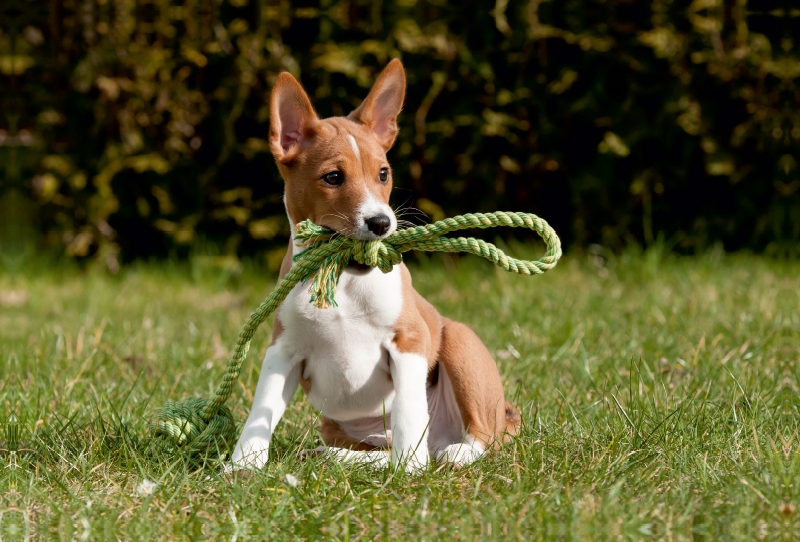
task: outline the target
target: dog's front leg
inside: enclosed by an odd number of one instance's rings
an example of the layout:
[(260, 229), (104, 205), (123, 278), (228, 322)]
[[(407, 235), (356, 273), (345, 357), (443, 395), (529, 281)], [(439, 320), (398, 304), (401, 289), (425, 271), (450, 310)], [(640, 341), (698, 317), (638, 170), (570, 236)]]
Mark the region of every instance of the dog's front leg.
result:
[(269, 347), (264, 358), (251, 410), (235, 448), (232, 458), (233, 469), (240, 468), (261, 468), (267, 463), (269, 446), (276, 426), (284, 413), (299, 384), (301, 365), (285, 351), (283, 341), (279, 340)]
[(411, 472), (424, 468), (428, 461), (428, 431), (429, 419), (426, 390), (428, 366), (427, 360), (419, 354), (400, 352), (393, 343), (387, 346), (390, 356), (390, 369), (395, 391), (395, 395), (391, 410), (392, 448), (391, 460), (394, 467), (402, 467)]

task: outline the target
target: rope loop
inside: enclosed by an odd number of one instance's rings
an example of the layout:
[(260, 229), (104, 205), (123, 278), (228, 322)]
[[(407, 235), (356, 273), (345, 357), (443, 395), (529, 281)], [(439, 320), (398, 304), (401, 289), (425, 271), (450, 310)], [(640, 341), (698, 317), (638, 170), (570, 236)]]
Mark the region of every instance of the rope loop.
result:
[[(402, 253), (412, 250), (448, 252), (463, 252), (481, 256), (507, 271), (525, 275), (541, 274), (554, 267), (562, 254), (559, 237), (546, 221), (530, 213), (497, 212), (493, 213), (471, 213), (449, 218), (430, 224), (397, 231), (380, 241), (347, 238), (306, 220), (296, 225), (295, 239), (308, 247), (293, 258), (295, 264), (274, 290), (252, 314), (241, 331), (222, 383), (211, 400), (191, 396), (182, 402), (168, 401), (156, 414), (150, 426), (154, 437), (163, 439), (171, 450), (182, 449), (194, 460), (199, 456), (210, 457), (214, 454), (220, 459), (230, 451), (237, 435), (233, 417), (225, 403), (231, 394), (246, 358), (252, 337), (260, 324), (277, 309), (292, 289), (299, 283), (309, 283), (310, 302), (318, 308), (336, 307), (335, 294), (339, 278), (347, 265), (352, 261), (389, 273), (402, 259)], [(541, 236), (548, 248), (544, 256), (535, 262), (510, 257), (493, 244), (476, 238), (444, 237), (450, 232), (473, 228), (484, 229), (498, 226), (519, 227), (534, 230)]]

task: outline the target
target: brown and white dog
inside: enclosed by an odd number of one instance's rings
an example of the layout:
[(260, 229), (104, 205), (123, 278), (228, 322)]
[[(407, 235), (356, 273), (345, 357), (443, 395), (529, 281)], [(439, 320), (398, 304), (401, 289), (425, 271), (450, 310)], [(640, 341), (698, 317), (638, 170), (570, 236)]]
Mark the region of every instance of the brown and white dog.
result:
[[(386, 275), (376, 268), (350, 267), (342, 273), (335, 296), (339, 307), (314, 308), (305, 284), (297, 284), (276, 313), (273, 340), (265, 355), (251, 410), (232, 457), (232, 468), (260, 468), (267, 462), (269, 445), (275, 429), (299, 383), (313, 406), (321, 412), (323, 449), (346, 461), (367, 461), (394, 465), (413, 471), (425, 465), (432, 454), (437, 461), (463, 466), (479, 458), (490, 446), (496, 446), (516, 434), (521, 420), (516, 409), (506, 402), (497, 364), (479, 338), (465, 325), (445, 318), (413, 288), (409, 270), (401, 263)], [(399, 59), (389, 63), (362, 104), (348, 116), (319, 119), (301, 85), (289, 73), (281, 73), (271, 95), (270, 145), (285, 184), (285, 205), (291, 226), (306, 219), (352, 238), (382, 239), (397, 229), (397, 218), (388, 203), (393, 179), (386, 155), (398, 133), (396, 121), (405, 97), (405, 72)], [(292, 256), (305, 249), (291, 240), (281, 270), (282, 278), (292, 266)]]

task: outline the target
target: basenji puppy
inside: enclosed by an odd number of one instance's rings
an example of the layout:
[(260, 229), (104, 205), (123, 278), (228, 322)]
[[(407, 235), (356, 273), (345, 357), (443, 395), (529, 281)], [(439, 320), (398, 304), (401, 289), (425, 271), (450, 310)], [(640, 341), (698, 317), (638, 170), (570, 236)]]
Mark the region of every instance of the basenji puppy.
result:
[[(369, 461), (413, 471), (427, 464), (430, 458), (459, 467), (470, 463), (519, 431), (520, 415), (506, 400), (496, 363), (480, 339), (466, 325), (445, 318), (413, 288), (408, 268), (401, 262), (388, 273), (353, 264), (342, 273), (336, 293), (337, 307), (316, 308), (311, 304), (307, 284), (297, 284), (276, 312), (272, 342), (266, 351), (251, 410), (231, 459), (233, 468), (260, 468), (267, 462), (269, 445), (276, 427), (299, 384), (315, 408), (321, 412), (321, 434), (325, 447), (317, 448), (347, 461)], [(306, 219), (353, 239), (384, 239), (396, 230), (398, 221), (389, 201), (393, 180), (386, 154), (398, 134), (397, 118), (405, 97), (405, 72), (397, 58), (388, 64), (361, 105), (346, 117), (318, 118), (302, 86), (288, 73), (280, 74), (270, 96), (270, 146), (285, 185), (285, 207), (291, 227)], [(291, 238), (281, 269), (281, 278), (291, 269), (294, 257), (306, 247)]]

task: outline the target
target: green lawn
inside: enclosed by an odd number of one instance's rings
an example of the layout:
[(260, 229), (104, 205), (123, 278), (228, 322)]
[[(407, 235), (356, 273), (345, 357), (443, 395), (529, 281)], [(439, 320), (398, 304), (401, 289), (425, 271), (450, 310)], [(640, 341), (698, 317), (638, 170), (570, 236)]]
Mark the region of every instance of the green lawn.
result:
[[(220, 478), (213, 468), (192, 472), (180, 456), (166, 457), (148, 453), (147, 422), (155, 407), (191, 394), (209, 396), (219, 379), (242, 322), (274, 285), (274, 276), (247, 267), (239, 274), (201, 258), (190, 266), (136, 265), (113, 277), (52, 264), (0, 276), (0, 418), (5, 424), (0, 491), (0, 538), (125, 539), (265, 538), (362, 539), (404, 536), (408, 539), (609, 539), (650, 537), (660, 539), (793, 538), (800, 528), (800, 455), (797, 451), (800, 264), (713, 252), (698, 258), (678, 258), (651, 252), (607, 259), (568, 253), (556, 269), (541, 277), (528, 278), (504, 273), (475, 257), (425, 259), (411, 264), (416, 288), (444, 314), (472, 325), (496, 356), (510, 398), (521, 410), (525, 426), (516, 441), (461, 472), (433, 468), (417, 478), (322, 460), (298, 461), (296, 451), (319, 445), (315, 412), (299, 392), (277, 431), (268, 468), (249, 477)], [(269, 332), (267, 324), (257, 335), (231, 406), (239, 424), (246, 417)], [(150, 497), (137, 490), (145, 479), (158, 483)], [(541, 249), (514, 247), (511, 253), (535, 257)], [(287, 473), (299, 480), (295, 488), (286, 481)]]

